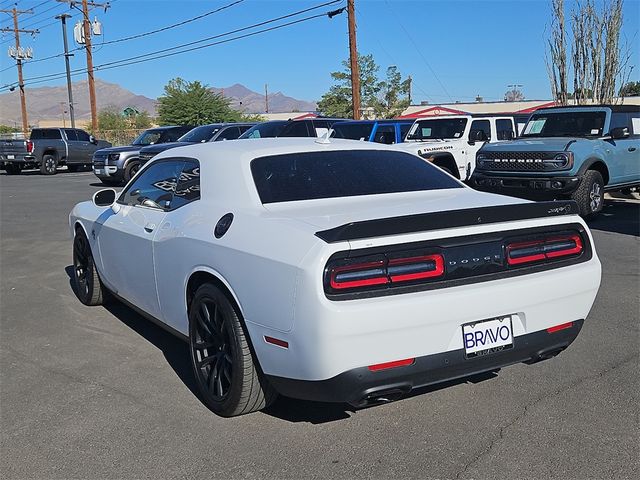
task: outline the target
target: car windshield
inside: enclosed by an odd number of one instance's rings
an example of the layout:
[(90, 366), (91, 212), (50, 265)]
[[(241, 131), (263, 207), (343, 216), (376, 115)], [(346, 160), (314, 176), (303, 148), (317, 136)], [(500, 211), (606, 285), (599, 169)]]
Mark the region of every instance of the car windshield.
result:
[(414, 155), (402, 152), (375, 150), (347, 150), (343, 151), (311, 152), (271, 156), (254, 159), (251, 163), (252, 173), (262, 204), (295, 201), (430, 190), (457, 188), (465, 188), (438, 168)]
[(532, 115), (525, 127), (522, 136), (525, 137), (595, 137), (602, 136), (603, 132), (606, 115), (604, 111), (573, 111), (569, 112), (559, 112), (539, 113)]
[(363, 123), (349, 122), (351, 123), (335, 124), (332, 126), (333, 132), (332, 137), (347, 139), (368, 141), (370, 137), (374, 123)]
[(238, 139), (274, 138), (278, 136), (282, 130), (287, 121), (272, 121), (259, 124), (254, 126), (241, 135)]
[(143, 146), (158, 143), (158, 141), (162, 135), (162, 130), (147, 130), (141, 133), (132, 143), (132, 145), (139, 145)]
[(178, 139), (178, 141), (195, 143), (208, 142), (213, 136), (216, 132), (220, 130), (220, 125), (206, 125), (204, 126), (196, 127)]
[(411, 140), (442, 139), (457, 139), (463, 136), (467, 122), (466, 118), (441, 118), (437, 119), (421, 120), (416, 122), (411, 129), (406, 139)]

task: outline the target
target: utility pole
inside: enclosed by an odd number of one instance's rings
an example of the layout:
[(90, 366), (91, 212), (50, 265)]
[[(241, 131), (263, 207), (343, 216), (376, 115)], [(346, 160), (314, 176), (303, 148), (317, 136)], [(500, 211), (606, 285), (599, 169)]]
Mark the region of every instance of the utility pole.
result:
[(360, 119), (361, 106), (360, 99), (360, 76), (359, 72), (356, 39), (356, 30), (355, 13), (354, 0), (347, 0), (348, 27), (349, 33), (350, 65), (352, 93), (352, 99), (353, 117), (355, 121)]
[[(64, 53), (65, 59), (69, 106), (69, 114), (72, 128), (75, 128), (75, 119), (73, 97), (71, 78), (70, 70), (69, 57), (74, 55), (68, 53), (68, 47), (66, 27), (66, 19), (72, 16), (68, 14), (62, 14), (54, 17), (61, 20), (64, 48)], [(64, 116), (63, 121), (64, 123)]]
[(411, 97), (412, 91), (412, 78), (410, 74), (408, 77), (408, 95), (409, 105), (411, 105), (412, 99), (412, 95)]
[(92, 130), (95, 134), (98, 128), (94, 73), (91, 38), (92, 28), (89, 18), (89, 7), (102, 7), (106, 10), (110, 5), (108, 2), (104, 4), (86, 0), (79, 1), (75, 0), (57, 0), (58, 2), (71, 4), (70, 6), (79, 10), (77, 6), (78, 2), (82, 4), (83, 23), (84, 43), (86, 54), (87, 71), (91, 112), (92, 124)]
[(15, 52), (10, 50), (9, 55), (15, 59), (18, 72), (18, 85), (20, 93), (22, 120), (22, 129), (26, 139), (28, 130), (28, 121), (22, 67), (23, 60), (31, 58), (32, 54), (30, 48), (25, 51), (20, 45), (20, 33), (28, 33), (34, 35), (40, 32), (37, 30), (28, 30), (20, 29), (18, 25), (18, 16), (22, 14), (32, 14), (34, 10), (17, 10), (15, 7), (10, 10), (0, 10), (0, 12), (11, 14), (13, 18), (13, 28), (7, 27), (0, 29), (0, 31), (5, 32), (13, 31), (15, 36)]
[(265, 84), (265, 113), (269, 113), (268, 95), (268, 86), (269, 85)]

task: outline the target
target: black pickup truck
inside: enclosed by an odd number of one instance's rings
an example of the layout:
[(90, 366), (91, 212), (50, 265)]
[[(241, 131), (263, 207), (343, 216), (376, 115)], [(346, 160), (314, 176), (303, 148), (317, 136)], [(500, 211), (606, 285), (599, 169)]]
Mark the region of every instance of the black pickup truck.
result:
[(69, 128), (36, 128), (31, 131), (30, 140), (16, 140), (12, 139), (0, 140), (0, 167), (6, 170), (7, 174), (12, 175), (20, 174), (23, 169), (38, 168), (42, 174), (49, 175), (56, 174), (58, 166), (66, 165), (70, 171), (76, 171), (81, 168), (87, 168), (91, 165), (93, 153), (98, 149), (112, 146), (109, 142), (96, 140), (84, 130)]

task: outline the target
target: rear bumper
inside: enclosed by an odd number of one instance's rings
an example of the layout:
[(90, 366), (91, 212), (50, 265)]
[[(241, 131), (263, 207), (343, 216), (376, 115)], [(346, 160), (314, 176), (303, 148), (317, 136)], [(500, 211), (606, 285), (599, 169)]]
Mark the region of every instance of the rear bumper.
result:
[(515, 176), (501, 175), (489, 173), (481, 173), (476, 170), (470, 179), (470, 183), (473, 188), (484, 191), (528, 198), (553, 198), (558, 195), (565, 195), (570, 194), (576, 190), (580, 183), (580, 177), (576, 176), (560, 176), (556, 177), (526, 176), (527, 175)]
[(23, 154), (13, 154), (14, 158), (11, 158), (7, 155), (0, 155), (0, 165), (11, 164), (30, 164), (34, 163), (36, 159), (33, 155)]
[(413, 389), (494, 370), (517, 363), (531, 363), (553, 357), (565, 349), (575, 340), (583, 325), (583, 320), (572, 321), (572, 326), (552, 333), (543, 330), (515, 337), (512, 348), (491, 354), (467, 359), (463, 349), (450, 351), (419, 357), (410, 365), (371, 372), (368, 367), (355, 368), (328, 379), (316, 381), (299, 380), (267, 375), (270, 382), (280, 394), (294, 398), (317, 401), (347, 403), (359, 407), (370, 405), (381, 401), (393, 399), (408, 393)]

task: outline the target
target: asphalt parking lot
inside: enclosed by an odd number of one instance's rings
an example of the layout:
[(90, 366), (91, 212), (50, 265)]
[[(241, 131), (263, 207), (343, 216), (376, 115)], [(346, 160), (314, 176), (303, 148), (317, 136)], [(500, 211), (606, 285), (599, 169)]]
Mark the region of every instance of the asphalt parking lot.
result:
[(640, 201), (608, 200), (604, 214), (591, 223), (603, 269), (602, 287), (582, 333), (569, 349), (556, 358), (532, 366), (515, 365), (496, 374), (422, 390), (418, 394), (391, 404), (355, 411), (342, 406), (281, 399), (267, 411), (227, 420), (208, 411), (196, 396), (186, 345), (122, 305), (89, 308), (77, 301), (70, 286), (71, 243), (66, 220), (71, 207), (100, 188), (92, 173), (60, 173), (52, 178), (38, 175), (5, 176), (0, 174), (0, 363), (1, 475), (5, 478), (433, 478), (445, 479), (640, 478), (639, 425)]

